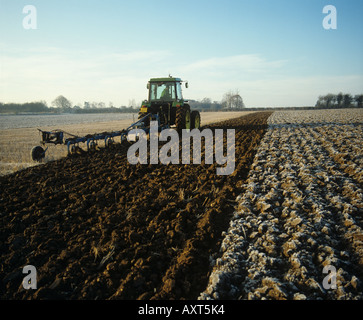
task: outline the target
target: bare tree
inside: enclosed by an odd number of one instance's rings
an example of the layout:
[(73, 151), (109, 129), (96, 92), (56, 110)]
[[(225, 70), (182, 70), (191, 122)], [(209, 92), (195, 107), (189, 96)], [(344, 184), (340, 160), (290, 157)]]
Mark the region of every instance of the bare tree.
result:
[(341, 92), (337, 95), (336, 96), (337, 107), (340, 108), (342, 106), (343, 98), (343, 93)]
[(128, 107), (134, 108), (138, 107), (137, 106), (135, 99), (131, 99), (130, 101), (129, 99)]
[(224, 94), (222, 101), (222, 105), (224, 109), (235, 109), (239, 110), (244, 108), (245, 106), (242, 98), (239, 94), (238, 90), (234, 91), (230, 91)]
[(345, 108), (347, 108), (351, 107), (353, 100), (353, 98), (351, 94), (344, 94), (343, 97), (343, 105), (341, 105)]
[(360, 108), (362, 108), (363, 106), (363, 94), (358, 94), (360, 95), (356, 95), (355, 94), (354, 99), (357, 104), (357, 107)]
[(331, 95), (330, 93), (326, 95), (325, 98), (326, 108), (330, 108), (334, 103), (336, 99), (336, 95), (332, 94)]
[(62, 95), (59, 95), (52, 103), (52, 105), (58, 108), (63, 112), (68, 110), (71, 109), (72, 105), (70, 101)]

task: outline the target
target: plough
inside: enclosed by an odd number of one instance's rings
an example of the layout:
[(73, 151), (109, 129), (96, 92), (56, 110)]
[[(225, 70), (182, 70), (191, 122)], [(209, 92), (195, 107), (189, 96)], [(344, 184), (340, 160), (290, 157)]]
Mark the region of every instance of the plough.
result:
[[(142, 129), (148, 134), (150, 130), (150, 121), (158, 121), (158, 128), (159, 132), (173, 125), (180, 134), (183, 129), (191, 130), (192, 129), (199, 129), (201, 124), (199, 112), (197, 110), (191, 111), (187, 100), (183, 99), (181, 85), (183, 81), (179, 78), (175, 78), (170, 76), (163, 78), (153, 78), (149, 80), (147, 87), (149, 91), (148, 100), (143, 101), (138, 115), (139, 120), (126, 129), (120, 131), (99, 133), (82, 137), (73, 135), (61, 130), (45, 131), (38, 129), (42, 135), (41, 145), (45, 146), (47, 144), (66, 144), (68, 149), (68, 154), (76, 153), (80, 148), (79, 143), (87, 143), (87, 151), (95, 150), (99, 140), (104, 140), (105, 147), (112, 145), (115, 137), (121, 137), (121, 144), (127, 137), (130, 131), (137, 128)], [(33, 160), (39, 162), (43, 159), (48, 148), (45, 149), (41, 146), (37, 146), (32, 149), (31, 154)], [(188, 89), (188, 82), (184, 84)], [(70, 137), (65, 139), (65, 134)]]
[[(143, 129), (147, 135), (151, 129), (147, 126), (144, 125), (146, 121), (150, 122), (150, 120), (159, 122), (159, 131), (160, 131), (170, 127), (164, 124), (161, 126), (159, 116), (156, 114), (149, 113), (125, 129), (119, 131), (107, 132), (86, 135), (84, 136), (77, 136), (59, 129), (50, 131), (46, 131), (39, 129), (38, 130), (41, 134), (41, 145), (46, 146), (46, 144), (52, 144), (57, 145), (61, 144), (67, 146), (67, 150), (69, 155), (77, 153), (81, 149), (79, 145), (81, 143), (86, 143), (87, 151), (95, 151), (99, 141), (103, 139), (105, 148), (112, 146), (115, 142), (115, 137), (120, 137), (120, 143), (126, 140), (129, 132), (134, 129)], [(41, 162), (44, 157), (48, 147), (44, 148), (41, 146), (34, 146), (31, 151), (31, 156), (33, 161)]]

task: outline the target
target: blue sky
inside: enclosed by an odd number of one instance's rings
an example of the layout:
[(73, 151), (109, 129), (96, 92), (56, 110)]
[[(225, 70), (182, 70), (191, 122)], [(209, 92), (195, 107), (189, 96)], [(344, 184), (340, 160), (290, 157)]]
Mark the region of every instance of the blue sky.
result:
[[(319, 95), (342, 92), (356, 94), (363, 92), (363, 0), (273, 0), (185, 0), (181, 1), (155, 0), (62, 0), (0, 0), (0, 102), (21, 102), (45, 100), (49, 104), (61, 93), (74, 103), (83, 105), (83, 101), (112, 102), (115, 106), (128, 105), (133, 98), (138, 103), (147, 97), (146, 83), (149, 78), (171, 74), (189, 81), (189, 88), (184, 90), (184, 98), (195, 99), (209, 98), (219, 102), (227, 91), (238, 89), (247, 107), (314, 105)], [(325, 5), (335, 5), (337, 12), (337, 30), (324, 30), (322, 23), (325, 16), (322, 11)], [(23, 19), (28, 15), (23, 13), (23, 7), (30, 4), (37, 9), (37, 30), (24, 30)]]

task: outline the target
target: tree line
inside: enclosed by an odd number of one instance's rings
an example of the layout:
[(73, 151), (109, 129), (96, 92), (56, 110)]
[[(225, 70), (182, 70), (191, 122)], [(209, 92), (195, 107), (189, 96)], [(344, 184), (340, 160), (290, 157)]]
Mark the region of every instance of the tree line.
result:
[[(104, 102), (84, 102), (82, 107), (78, 105), (72, 106), (72, 102), (62, 95), (59, 95), (51, 104), (50, 108), (45, 101), (26, 103), (21, 104), (19, 103), (7, 103), (5, 104), (0, 102), (0, 113), (13, 113), (17, 114), (22, 113), (133, 113), (138, 112), (141, 104), (136, 104), (135, 99), (129, 100), (129, 106), (116, 107), (110, 102), (107, 108)], [(212, 102), (210, 98), (205, 98), (200, 101), (194, 100), (188, 100), (192, 108), (201, 111), (220, 111), (239, 110), (245, 107), (242, 98), (237, 91), (230, 91), (225, 94), (221, 102), (215, 101)]]
[[(116, 107), (110, 102), (108, 107), (102, 102), (84, 102), (83, 106), (76, 105), (72, 106), (72, 104), (65, 96), (60, 95), (52, 102), (50, 108), (45, 101), (25, 103), (0, 103), (0, 113), (11, 113), (15, 114), (24, 113), (135, 113), (139, 111), (139, 106), (134, 99), (129, 101), (129, 106)], [(200, 100), (189, 100), (189, 103), (193, 109), (200, 111), (235, 111), (242, 110), (246, 108), (242, 98), (237, 90), (226, 92), (221, 101), (213, 101), (207, 97)], [(353, 95), (340, 92), (337, 94), (329, 94), (318, 97), (315, 108), (347, 108), (354, 107), (363, 108), (363, 94)]]
[(95, 108), (91, 107), (88, 109), (82, 108), (77, 105), (72, 107), (66, 108), (52, 107), (48, 107), (46, 103), (40, 102), (22, 103), (24, 104), (16, 103), (4, 103), (6, 104), (0, 102), (0, 114), (11, 114), (34, 113), (72, 113), (76, 114), (97, 113), (135, 113), (139, 111), (132, 106), (126, 107), (127, 106), (115, 107), (113, 106), (101, 108)]
[(205, 98), (200, 101), (194, 100), (189, 100), (191, 107), (199, 111), (236, 111), (244, 109), (245, 107), (242, 97), (240, 95), (238, 90), (231, 90), (223, 95), (222, 101), (214, 101), (212, 102), (210, 98)]
[(335, 94), (330, 93), (328, 94), (323, 96), (319, 96), (317, 101), (315, 107), (320, 108), (349, 108), (353, 107), (362, 108), (363, 106), (363, 94), (359, 94), (354, 96), (353, 95), (340, 92), (341, 93)]
[(0, 102), (0, 113), (16, 113), (14, 114), (21, 113), (42, 113), (49, 112), (49, 108), (47, 106), (44, 102), (33, 102), (20, 104), (18, 103), (10, 103), (4, 104)]
[(72, 103), (68, 99), (61, 95), (56, 98), (52, 103), (52, 104), (49, 108), (45, 101), (25, 103), (0, 103), (0, 113), (20, 114), (23, 113), (77, 113), (75, 114), (84, 113), (133, 113), (138, 112), (137, 106), (127, 106), (115, 107), (111, 102), (107, 108), (104, 102), (84, 102), (83, 107), (76, 105), (72, 106)]

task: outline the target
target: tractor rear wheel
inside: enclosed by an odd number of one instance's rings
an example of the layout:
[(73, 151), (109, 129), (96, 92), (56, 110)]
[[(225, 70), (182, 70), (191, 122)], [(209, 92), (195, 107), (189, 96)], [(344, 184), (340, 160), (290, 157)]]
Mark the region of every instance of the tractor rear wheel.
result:
[(190, 129), (191, 127), (190, 107), (186, 105), (179, 107), (177, 107), (176, 114), (176, 120), (175, 122), (177, 131), (181, 134), (182, 133), (182, 129)]
[(200, 129), (201, 120), (200, 117), (200, 113), (197, 111), (192, 111), (191, 114), (191, 129)]

